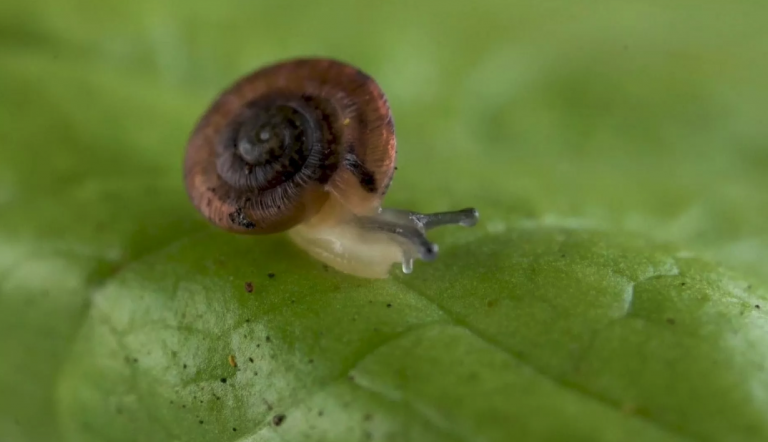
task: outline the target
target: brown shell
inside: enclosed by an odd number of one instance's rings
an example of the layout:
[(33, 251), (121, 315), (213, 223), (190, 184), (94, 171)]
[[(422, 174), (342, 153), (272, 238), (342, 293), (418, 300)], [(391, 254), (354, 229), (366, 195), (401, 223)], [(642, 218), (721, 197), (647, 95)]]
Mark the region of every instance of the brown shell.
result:
[(355, 67), (331, 59), (297, 59), (265, 67), (241, 79), (221, 94), (203, 116), (189, 139), (184, 165), (184, 177), (186, 189), (195, 207), (212, 223), (226, 230), (240, 233), (265, 234), (286, 230), (317, 215), (325, 207), (335, 206), (357, 215), (373, 214), (377, 211), (392, 179), (396, 154), (394, 126), (386, 96), (373, 79)]

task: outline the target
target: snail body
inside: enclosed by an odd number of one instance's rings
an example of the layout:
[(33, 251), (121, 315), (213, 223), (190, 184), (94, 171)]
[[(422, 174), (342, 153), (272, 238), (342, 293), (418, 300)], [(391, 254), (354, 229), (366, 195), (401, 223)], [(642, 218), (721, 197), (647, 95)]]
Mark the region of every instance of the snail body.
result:
[(372, 78), (355, 67), (331, 59), (298, 59), (278, 63), (258, 70), (240, 79), (221, 94), (204, 114), (189, 138), (184, 163), (185, 187), (192, 203), (209, 222), (229, 232), (255, 235), (287, 232), (296, 244), (317, 259), (341, 271), (363, 277), (386, 278), (393, 263), (400, 262), (405, 272), (410, 272), (414, 258), (433, 260), (438, 248), (426, 239), (425, 233), (430, 227), (445, 224), (474, 225), (478, 215), (474, 209), (429, 215), (380, 207), (392, 180), (395, 168), (396, 144), (393, 119), (384, 93)]

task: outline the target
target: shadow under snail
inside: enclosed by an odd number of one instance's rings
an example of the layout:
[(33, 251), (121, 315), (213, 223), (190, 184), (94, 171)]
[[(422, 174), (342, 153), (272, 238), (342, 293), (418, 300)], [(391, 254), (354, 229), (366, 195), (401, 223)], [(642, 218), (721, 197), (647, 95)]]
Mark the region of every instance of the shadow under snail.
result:
[(437, 257), (438, 247), (427, 239), (426, 232), (436, 227), (450, 224), (474, 226), (479, 218), (474, 208), (430, 214), (380, 207), (395, 171), (396, 147), (394, 125), (387, 99), (377, 83), (369, 76), (353, 66), (331, 59), (310, 58), (289, 60), (259, 69), (237, 81), (221, 94), (201, 118), (189, 139), (184, 162), (184, 179), (187, 192), (196, 209), (211, 223), (227, 231), (242, 234), (271, 234), (286, 231), (296, 244), (315, 258), (342, 272), (369, 278), (386, 278), (393, 263), (401, 263), (403, 272), (411, 273), (414, 259), (432, 261)]

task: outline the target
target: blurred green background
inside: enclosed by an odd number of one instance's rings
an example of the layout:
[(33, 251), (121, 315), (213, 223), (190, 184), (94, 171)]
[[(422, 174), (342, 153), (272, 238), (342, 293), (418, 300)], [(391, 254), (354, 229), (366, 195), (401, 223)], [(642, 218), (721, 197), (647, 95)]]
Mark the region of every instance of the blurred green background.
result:
[[(386, 205), (425, 211), (477, 206), (484, 222), (471, 231), (439, 233), (441, 244), (468, 244), (492, 234), (511, 239), (523, 227), (585, 231), (675, 245), (677, 256), (697, 257), (717, 271), (734, 272), (749, 295), (763, 300), (768, 282), (768, 3), (757, 1), (436, 1), (222, 1), (4, 0), (0, 5), (0, 413), (0, 441), (127, 440), (141, 427), (161, 440), (236, 440), (228, 424), (193, 438), (174, 426), (185, 414), (156, 417), (154, 405), (145, 405), (149, 415), (126, 431), (102, 416), (77, 420), (91, 411), (112, 406), (87, 382), (90, 376), (61, 374), (74, 355), (97, 358), (99, 351), (74, 351), (86, 324), (93, 324), (93, 299), (122, 270), (180, 241), (214, 234), (188, 203), (181, 183), (181, 164), (187, 134), (210, 101), (234, 79), (262, 65), (297, 56), (331, 56), (357, 65), (378, 80), (393, 108), (399, 145), (398, 171)], [(648, 421), (665, 420), (676, 440), (766, 440), (768, 430), (758, 417), (728, 420), (709, 433), (696, 425), (717, 418), (717, 407), (670, 418), (663, 406), (644, 413)], [(263, 252), (252, 246), (232, 246), (228, 236), (212, 236), (246, 254), (289, 270), (297, 253), (282, 256), (274, 239)], [(754, 397), (737, 412), (754, 417), (768, 410), (764, 362), (757, 378), (744, 379)], [(504, 423), (491, 422), (487, 434), (458, 432), (435, 440), (510, 440)], [(523, 440), (613, 440), (611, 431), (591, 439), (586, 431), (570, 438), (546, 433), (523, 433)], [(509, 286), (476, 280), (466, 293), (504, 292)], [(447, 267), (427, 263), (414, 270), (439, 279)], [(490, 257), (472, 255), (464, 267), (494, 265)], [(749, 333), (768, 330), (764, 316), (751, 319)], [(500, 246), (527, 259), (519, 243), (499, 241)], [(311, 292), (313, 286), (298, 282), (293, 293)], [(587, 287), (566, 278), (557, 281), (565, 287)], [(634, 260), (619, 253), (611, 266)], [(70, 391), (83, 389), (85, 396), (70, 400)], [(708, 284), (701, 296), (720, 296)], [(373, 285), (362, 291), (390, 290), (385, 285)], [(341, 432), (336, 440), (360, 440)], [(251, 440), (274, 440), (256, 432)], [(690, 396), (669, 409), (681, 410)], [(411, 435), (400, 440), (432, 440)], [(344, 288), (348, 278), (334, 276)], [(313, 265), (300, 260), (299, 269)]]

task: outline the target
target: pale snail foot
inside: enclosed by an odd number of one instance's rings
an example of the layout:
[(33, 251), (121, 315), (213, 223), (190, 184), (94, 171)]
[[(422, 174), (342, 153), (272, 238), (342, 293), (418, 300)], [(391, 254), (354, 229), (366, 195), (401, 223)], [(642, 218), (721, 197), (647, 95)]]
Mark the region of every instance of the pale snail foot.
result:
[(476, 209), (470, 208), (462, 210), (427, 214), (397, 209), (382, 209), (375, 215), (355, 218), (348, 223), (312, 228), (300, 225), (288, 232), (295, 242), (315, 258), (343, 272), (369, 278), (387, 278), (392, 264), (401, 263), (403, 273), (412, 273), (414, 260), (433, 261), (438, 257), (438, 246), (427, 239), (426, 232), (437, 227), (449, 225), (474, 226), (480, 217)]

